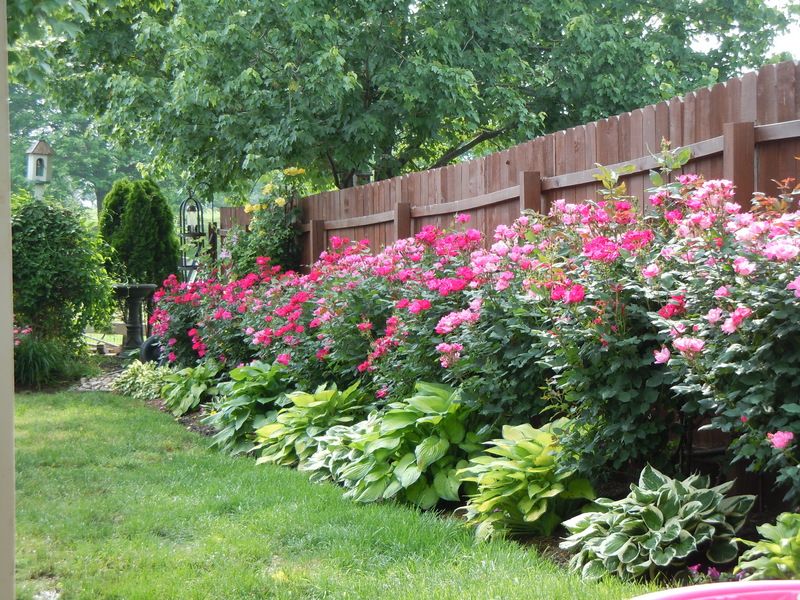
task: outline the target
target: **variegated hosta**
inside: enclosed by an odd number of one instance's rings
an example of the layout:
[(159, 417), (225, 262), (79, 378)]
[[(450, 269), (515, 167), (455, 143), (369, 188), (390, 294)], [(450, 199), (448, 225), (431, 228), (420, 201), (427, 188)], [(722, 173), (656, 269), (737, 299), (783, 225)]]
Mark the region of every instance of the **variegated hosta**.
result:
[(638, 486), (632, 483), (630, 495), (620, 500), (599, 499), (595, 501), (600, 510), (581, 514), (563, 523), (571, 535), (560, 544), (561, 548), (578, 552), (570, 561), (571, 569), (582, 572), (583, 578), (596, 579), (607, 573), (615, 573), (625, 579), (650, 576), (667, 567), (680, 567), (696, 551), (705, 549), (707, 559), (714, 563), (728, 563), (736, 558), (738, 550), (734, 536), (743, 524), (754, 500), (754, 496), (744, 495), (725, 498), (733, 482), (709, 488), (708, 476), (693, 475), (681, 481), (666, 476), (648, 465), (641, 473)]
[(441, 499), (455, 501), (459, 499), (460, 482), (455, 470), (466, 466), (469, 455), (478, 451), (489, 431), (468, 432), (465, 424), (472, 411), (461, 403), (460, 392), (448, 386), (419, 382), (415, 386), (416, 394), (400, 402), (392, 403), (382, 416), (372, 415), (367, 421), (355, 425), (350, 432), (340, 436), (345, 447), (334, 447), (329, 456), (317, 454), (313, 460), (323, 468), (332, 470), (332, 476), (347, 488), (345, 496), (361, 502), (369, 502), (397, 497), (423, 508), (432, 508)]
[(572, 472), (558, 472), (557, 461), (561, 449), (554, 432), (568, 424), (566, 418), (537, 429), (528, 424), (503, 427), (502, 438), (485, 442), (488, 447), (484, 454), (471, 459), (470, 466), (457, 472), (462, 481), (473, 482), (477, 485), (477, 493), (471, 496), (465, 508), (468, 524), (477, 525), (476, 536), (481, 540), (498, 533), (534, 533), (549, 535), (561, 522), (571, 507), (575, 513), (579, 507), (569, 500), (590, 499), (595, 497), (590, 483), (585, 479), (575, 477)]
[(364, 395), (359, 391), (357, 382), (343, 391), (339, 391), (335, 384), (319, 386), (314, 393), (298, 391), (287, 394), (290, 405), (278, 412), (274, 422), (266, 425), (256, 431), (256, 450), (262, 450), (258, 463), (268, 462), (288, 466), (292, 466), (306, 461), (317, 449), (315, 437), (322, 434), (331, 427), (351, 423), (366, 412), (364, 408)]

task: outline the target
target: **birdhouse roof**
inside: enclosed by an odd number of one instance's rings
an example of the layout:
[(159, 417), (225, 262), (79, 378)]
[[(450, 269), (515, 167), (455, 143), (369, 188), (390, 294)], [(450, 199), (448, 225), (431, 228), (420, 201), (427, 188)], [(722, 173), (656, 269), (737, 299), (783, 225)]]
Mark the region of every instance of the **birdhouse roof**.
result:
[(36, 140), (31, 146), (28, 150), (26, 154), (49, 155), (53, 155), (54, 153), (52, 149), (48, 143), (43, 140)]

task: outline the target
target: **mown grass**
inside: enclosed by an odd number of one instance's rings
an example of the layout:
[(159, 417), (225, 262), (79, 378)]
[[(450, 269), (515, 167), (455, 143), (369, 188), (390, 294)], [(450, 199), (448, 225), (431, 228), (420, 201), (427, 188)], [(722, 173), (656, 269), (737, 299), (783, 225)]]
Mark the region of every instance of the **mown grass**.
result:
[(205, 439), (185, 430), (166, 415), (122, 397), (106, 394), (22, 394), (17, 397), (17, 581), (19, 598), (32, 598), (42, 590), (60, 590), (61, 598), (190, 599), (256, 598), (451, 599), (527, 598), (591, 600), (629, 598), (648, 590), (611, 579), (588, 585), (530, 549), (505, 541), (477, 545), (460, 522), (393, 504), (361, 506), (345, 500), (334, 485), (311, 485), (302, 473), (278, 467), (256, 466), (252, 459), (228, 457), (207, 449)]

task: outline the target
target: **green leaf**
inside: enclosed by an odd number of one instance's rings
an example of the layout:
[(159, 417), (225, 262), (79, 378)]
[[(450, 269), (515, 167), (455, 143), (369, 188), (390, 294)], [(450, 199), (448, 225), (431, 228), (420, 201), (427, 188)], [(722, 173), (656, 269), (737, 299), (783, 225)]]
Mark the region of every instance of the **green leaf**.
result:
[(459, 501), (459, 492), (460, 482), (454, 469), (442, 469), (434, 476), (433, 485), (438, 495), (444, 500), (455, 501)]
[(596, 496), (594, 491), (588, 479), (578, 478), (568, 480), (566, 488), (561, 494), (560, 497), (566, 499), (582, 499), (593, 500)]
[(641, 514), (642, 519), (647, 526), (652, 531), (659, 531), (662, 527), (664, 523), (663, 515), (657, 507), (650, 505), (646, 505)]
[(668, 478), (650, 465), (648, 463), (644, 468), (640, 475), (639, 482), (639, 486), (645, 490), (650, 491), (657, 491), (662, 486), (666, 484), (669, 480)]
[(414, 413), (403, 410), (392, 410), (385, 414), (381, 420), (380, 433), (384, 435), (407, 427), (415, 422), (417, 417)]
[(738, 556), (738, 547), (735, 541), (728, 539), (714, 541), (706, 554), (707, 558), (712, 562), (719, 564), (724, 564), (732, 561)]
[(430, 436), (422, 441), (415, 449), (415, 453), (419, 469), (423, 471), (430, 465), (437, 461), (446, 454), (450, 444), (446, 439), (435, 436)]

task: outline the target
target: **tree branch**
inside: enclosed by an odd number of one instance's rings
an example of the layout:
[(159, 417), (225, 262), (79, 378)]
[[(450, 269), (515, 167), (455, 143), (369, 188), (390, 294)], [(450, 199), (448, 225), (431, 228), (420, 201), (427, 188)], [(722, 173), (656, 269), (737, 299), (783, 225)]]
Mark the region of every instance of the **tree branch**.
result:
[(338, 175), (337, 168), (334, 160), (330, 152), (326, 152), (326, 156), (330, 166), (335, 185), (337, 189), (341, 189), (340, 182)]
[(467, 152), (482, 142), (495, 138), (511, 129), (513, 125), (507, 125), (498, 129), (483, 131), (471, 140), (461, 145), (457, 145), (446, 152), (432, 165), (427, 168), (431, 169), (446, 166), (449, 162)]

